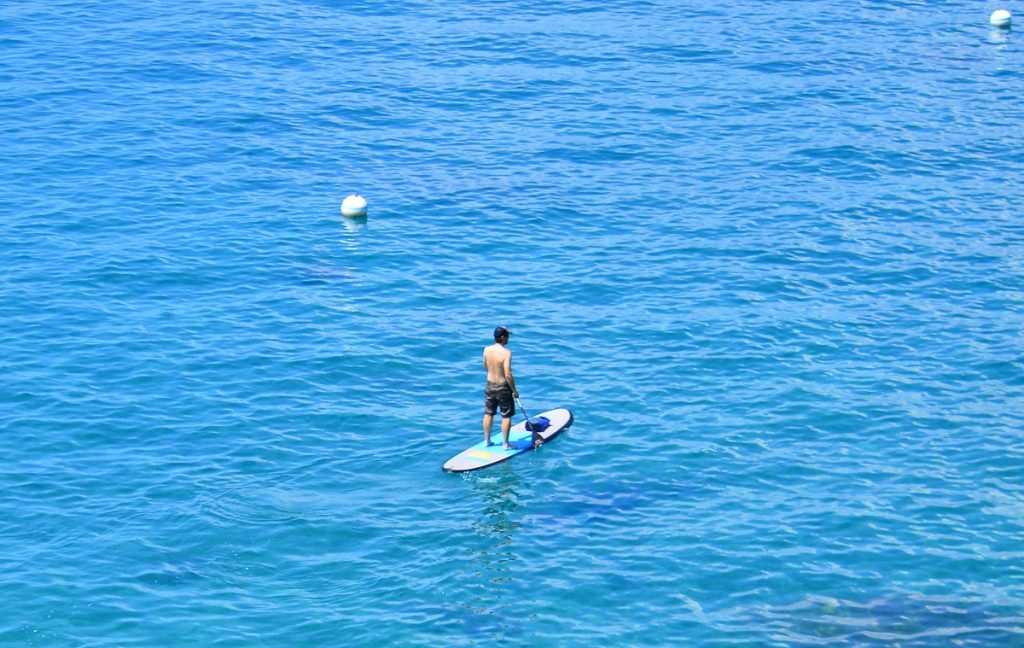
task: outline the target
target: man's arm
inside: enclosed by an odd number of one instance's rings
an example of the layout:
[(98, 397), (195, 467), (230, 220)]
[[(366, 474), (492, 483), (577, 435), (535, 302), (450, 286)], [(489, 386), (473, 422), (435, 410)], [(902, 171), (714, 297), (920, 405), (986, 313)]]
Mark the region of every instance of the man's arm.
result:
[(511, 352), (508, 353), (504, 360), (503, 365), (506, 380), (510, 386), (514, 397), (518, 398), (519, 394), (516, 388), (511, 365)]

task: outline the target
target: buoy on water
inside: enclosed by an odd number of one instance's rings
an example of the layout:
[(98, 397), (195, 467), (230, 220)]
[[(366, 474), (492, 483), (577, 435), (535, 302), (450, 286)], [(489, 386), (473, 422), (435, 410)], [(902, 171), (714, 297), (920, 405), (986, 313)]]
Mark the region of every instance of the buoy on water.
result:
[(353, 194), (346, 197), (341, 204), (341, 214), (346, 217), (352, 218), (363, 217), (367, 216), (367, 202), (364, 197), (358, 194)]
[(990, 24), (996, 27), (1005, 28), (1010, 27), (1012, 20), (1011, 13), (1005, 9), (1000, 9), (993, 11), (990, 17)]

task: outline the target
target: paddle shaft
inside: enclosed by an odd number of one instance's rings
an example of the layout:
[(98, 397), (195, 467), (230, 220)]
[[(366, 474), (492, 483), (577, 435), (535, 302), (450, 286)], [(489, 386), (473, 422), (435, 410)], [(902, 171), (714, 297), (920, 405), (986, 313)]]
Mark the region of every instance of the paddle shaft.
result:
[[(520, 399), (517, 396), (515, 399), (516, 404), (518, 405), (524, 416), (526, 420), (525, 424), (528, 428), (530, 418), (527, 412), (523, 406)], [(543, 442), (543, 440), (538, 433), (533, 430), (529, 430), (531, 433), (531, 440), (535, 447), (540, 444), (538, 442)]]

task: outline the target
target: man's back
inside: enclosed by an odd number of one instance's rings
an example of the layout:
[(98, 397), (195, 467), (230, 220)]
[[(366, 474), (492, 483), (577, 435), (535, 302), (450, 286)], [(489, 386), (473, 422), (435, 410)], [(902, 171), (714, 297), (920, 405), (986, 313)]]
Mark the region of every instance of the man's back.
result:
[(493, 383), (502, 383), (507, 382), (506, 376), (511, 375), (511, 353), (506, 347), (498, 343), (496, 343), (485, 348), (483, 354), (484, 365), (487, 371), (487, 381)]

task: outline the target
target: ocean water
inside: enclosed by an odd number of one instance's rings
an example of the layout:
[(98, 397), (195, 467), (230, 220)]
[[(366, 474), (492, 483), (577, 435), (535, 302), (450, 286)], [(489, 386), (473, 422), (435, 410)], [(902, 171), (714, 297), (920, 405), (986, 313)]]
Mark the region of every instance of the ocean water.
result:
[[(98, 3), (27, 0), (0, 4), (0, 645), (9, 646), (625, 646), (1024, 646), (1024, 165), (1023, 34), (987, 25), (994, 4), (908, 1), (684, 3), (665, 0), (384, 2), (333, 0)], [(479, 439), (483, 380), (479, 354), (497, 323), (511, 327), (515, 374), (528, 412), (566, 406), (576, 414), (574, 428), (537, 452), (468, 476), (442, 473), (443, 461)], [(368, 198), (366, 221), (343, 220), (339, 203), (353, 191)]]

